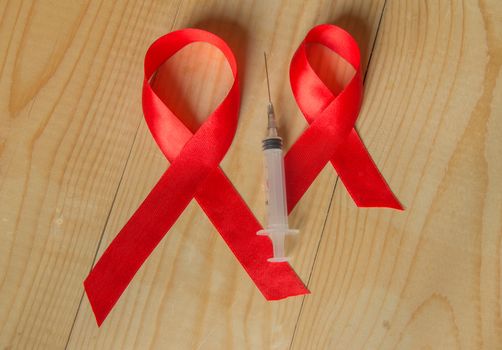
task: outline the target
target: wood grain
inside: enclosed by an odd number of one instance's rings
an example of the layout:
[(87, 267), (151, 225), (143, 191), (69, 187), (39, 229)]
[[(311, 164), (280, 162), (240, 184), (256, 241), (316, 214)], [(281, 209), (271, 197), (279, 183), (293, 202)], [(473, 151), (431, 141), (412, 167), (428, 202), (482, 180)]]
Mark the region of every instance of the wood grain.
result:
[(376, 161), (407, 208), (403, 213), (374, 209), (356, 209), (342, 185), (338, 184), (314, 269), (311, 286), (315, 294), (306, 298), (295, 337), (293, 349), (419, 349), (498, 349), (502, 348), (501, 287), (501, 247), (502, 179), (500, 150), (502, 146), (500, 75), (502, 56), (500, 4), (495, 2), (388, 1), (367, 80), (364, 108), (358, 122), (360, 132)]
[[(82, 304), (69, 344), (69, 348), (132, 348), (231, 349), (251, 348), (266, 349), (287, 349), (290, 345), (302, 297), (271, 303), (264, 299), (231, 254), (200, 208), (192, 203), (140, 271), (102, 328), (97, 330), (87, 302)], [(263, 49), (269, 53), (272, 93), (280, 119), (288, 117), (287, 129), (282, 123), (288, 147), (306, 126), (289, 91), (288, 62), (301, 39), (313, 24), (332, 21), (339, 17), (363, 40), (364, 56), (367, 60), (384, 3), (367, 8), (360, 3), (340, 2), (332, 8), (329, 3), (290, 4), (286, 7), (256, 2), (252, 3), (206, 2), (212, 13), (191, 2), (183, 2), (178, 13), (175, 28), (194, 26), (210, 30), (222, 36), (235, 51), (241, 68), (243, 97), (238, 131), (233, 144), (221, 166), (259, 219), (263, 219), (264, 201), (262, 159), (259, 145), (264, 133), (266, 90), (263, 60)], [(176, 102), (173, 108), (189, 116), (190, 124), (200, 122), (222, 98), (229, 85), (228, 69), (215, 49), (202, 45), (194, 45), (166, 64), (157, 79), (159, 93), (169, 102)], [(166, 163), (143, 124), (137, 136), (135, 146), (112, 212), (99, 255), (134, 210), (166, 168)], [(326, 169), (292, 215), (292, 223), (304, 233), (290, 250), (295, 259), (294, 266), (304, 280), (308, 279), (336, 178), (332, 170)], [(360, 27), (358, 17), (369, 18), (369, 24)], [(182, 102), (186, 97), (193, 102)]]
[[(0, 247), (0, 348), (11, 349), (387, 349), (502, 349), (502, 196), (501, 121), (502, 5), (497, 0), (387, 1), (227, 1), (221, 0), (129, 1), (0, 1)], [(237, 56), (242, 84), (242, 102), (238, 132), (221, 166), (257, 217), (264, 221), (264, 201), (261, 141), (264, 129), (266, 90), (262, 51), (268, 55), (273, 98), (287, 149), (307, 126), (291, 94), (287, 75), (292, 54), (309, 29), (318, 23), (335, 23), (350, 31), (361, 46), (364, 70), (368, 69), (363, 109), (357, 124), (364, 141), (386, 178), (406, 207), (405, 213), (379, 209), (357, 209), (330, 165), (325, 168), (291, 215), (291, 225), (302, 233), (287, 245), (296, 271), (312, 290), (312, 295), (266, 303), (196, 203), (192, 202), (140, 271), (101, 328), (97, 328), (81, 284), (91, 267), (169, 165), (152, 140), (142, 117), (140, 95), (143, 53), (155, 38), (176, 28), (199, 27), (223, 36)], [(205, 44), (193, 44), (165, 64), (155, 79), (156, 91), (194, 130), (223, 98), (231, 82), (230, 72), (220, 52)], [(324, 59), (313, 63), (327, 84), (337, 91), (352, 73), (345, 63), (321, 46), (310, 49)]]
[(153, 29), (144, 18), (173, 18), (177, 4), (155, 8), (155, 4), (71, 1), (56, 3), (49, 1), (28, 2), (10, 1), (1, 6), (0, 48), (0, 219), (0, 347), (18, 349), (39, 347), (59, 350), (65, 346), (82, 296), (82, 281), (92, 262), (141, 118), (141, 110), (137, 90), (142, 78), (140, 69), (143, 55)]

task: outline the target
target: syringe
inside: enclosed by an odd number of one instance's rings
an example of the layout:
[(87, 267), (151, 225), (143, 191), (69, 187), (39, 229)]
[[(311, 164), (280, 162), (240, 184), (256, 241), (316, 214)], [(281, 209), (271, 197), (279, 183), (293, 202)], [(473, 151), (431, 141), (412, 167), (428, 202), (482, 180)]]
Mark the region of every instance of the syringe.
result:
[(272, 240), (274, 257), (267, 259), (271, 262), (279, 262), (288, 261), (289, 258), (285, 256), (284, 247), (285, 235), (298, 233), (298, 230), (289, 229), (288, 222), (286, 194), (284, 162), (282, 148), (282, 139), (278, 135), (273, 105), (271, 101), (267, 62), (265, 52), (264, 54), (265, 64), (269, 102), (267, 110), (268, 117), (267, 136), (263, 139), (262, 143), (265, 159), (267, 202), (268, 220), (266, 229), (257, 232), (258, 235), (267, 235)]

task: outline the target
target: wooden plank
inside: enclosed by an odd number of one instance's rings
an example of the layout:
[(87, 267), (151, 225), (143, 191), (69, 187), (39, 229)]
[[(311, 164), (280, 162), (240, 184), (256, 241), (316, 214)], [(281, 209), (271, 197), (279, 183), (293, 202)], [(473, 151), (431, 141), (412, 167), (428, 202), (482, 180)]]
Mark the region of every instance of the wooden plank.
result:
[(502, 345), (501, 293), (502, 213), (502, 156), (501, 81), (502, 46), (501, 3), (496, 1), (410, 1), (388, 0), (366, 84), (366, 99), (358, 124), (362, 137), (383, 173), (406, 207), (406, 212), (372, 209), (357, 209), (341, 184), (338, 185), (312, 278), (313, 295), (306, 298), (293, 344), (293, 349), (411, 349), (426, 348), (457, 349), (499, 349)]
[(0, 348), (35, 348), (60, 349), (65, 346), (82, 296), (82, 282), (92, 263), (140, 121), (142, 117), (137, 88), (142, 80), (141, 61), (149, 38), (159, 33), (160, 24), (169, 25), (177, 9), (177, 3), (149, 2), (67, 1), (12, 1), (1, 4), (0, 40), (0, 241)]
[[(197, 204), (192, 202), (135, 278), (101, 328), (97, 329), (87, 299), (82, 303), (69, 344), (69, 348), (115, 348), (238, 349), (285, 349), (289, 347), (303, 297), (274, 302), (266, 302), (232, 255)], [(268, 51), (273, 99), (282, 122), (288, 148), (306, 126), (291, 94), (288, 79), (289, 60), (307, 31), (316, 24), (326, 22), (337, 23), (351, 30), (362, 44), (364, 61), (368, 58), (384, 2), (349, 1), (291, 2), (286, 5), (268, 1), (239, 2), (207, 1), (203, 5), (195, 1), (185, 1), (179, 10), (175, 28), (193, 26), (210, 30), (226, 39), (237, 55), (242, 79), (242, 103), (239, 128), (233, 144), (222, 164), (223, 168), (258, 218), (264, 218), (264, 204), (262, 158), (260, 143), (264, 133), (266, 100), (266, 90), (262, 51)], [(176, 102), (174, 108), (189, 114), (191, 120), (200, 122), (221, 99), (229, 85), (229, 72), (221, 56), (212, 48), (199, 44), (194, 44), (165, 65), (158, 80), (160, 88), (175, 86), (161, 90), (164, 99)], [(98, 254), (99, 256), (149, 191), (166, 168), (166, 162), (145, 127), (142, 123)], [(336, 177), (331, 169), (326, 168), (292, 214), (292, 225), (303, 232), (290, 250), (294, 258), (293, 265), (303, 279), (308, 280)]]

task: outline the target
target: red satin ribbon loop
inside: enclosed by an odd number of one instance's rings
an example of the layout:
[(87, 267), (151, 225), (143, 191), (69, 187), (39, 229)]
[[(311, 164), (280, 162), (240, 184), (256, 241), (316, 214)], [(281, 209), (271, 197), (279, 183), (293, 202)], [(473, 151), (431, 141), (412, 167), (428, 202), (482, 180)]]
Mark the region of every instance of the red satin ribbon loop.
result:
[[(233, 53), (223, 40), (211, 33), (195, 29), (186, 29), (170, 33), (158, 39), (149, 49), (145, 58), (145, 78), (143, 88), (143, 108), (146, 121), (154, 138), (162, 151), (171, 164), (147, 197), (105, 251), (84, 282), (84, 286), (98, 324), (102, 323), (138, 270), (194, 197), (253, 281), (268, 301), (309, 292), (288, 263), (271, 263), (266, 260), (272, 256), (272, 246), (269, 238), (255, 235), (262, 228), (251, 212), (218, 165), (225, 154), (235, 134), (240, 100), (238, 85), (237, 66)], [(234, 77), (234, 83), (223, 101), (194, 134), (172, 113), (151, 88), (149, 80), (160, 65), (183, 47), (194, 42), (207, 42), (220, 49), (228, 61)]]
[[(361, 104), (363, 88), (360, 70), (360, 52), (357, 44), (350, 34), (337, 26), (325, 24), (314, 27), (308, 34), (295, 53), (290, 66), (290, 78), (292, 90), (298, 105), (310, 126), (300, 137), (285, 156), (286, 183), (288, 198), (288, 207), (291, 211), (323, 168), (330, 161), (358, 207), (385, 207), (403, 209), (384, 180), (354, 128)], [(337, 96), (325, 85), (308, 62), (307, 53), (307, 46), (313, 43), (322, 44), (337, 53), (356, 69), (354, 76), (344, 89)]]

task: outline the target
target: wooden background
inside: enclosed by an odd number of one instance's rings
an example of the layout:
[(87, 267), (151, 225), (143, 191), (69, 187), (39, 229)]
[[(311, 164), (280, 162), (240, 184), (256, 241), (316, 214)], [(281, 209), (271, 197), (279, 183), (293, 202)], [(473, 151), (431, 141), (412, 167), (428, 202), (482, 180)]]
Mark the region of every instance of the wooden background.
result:
[[(502, 349), (502, 3), (498, 0), (396, 0), (249, 1), (205, 0), (108, 1), (2, 0), (0, 6), (0, 349), (9, 349), (465, 349)], [(168, 166), (145, 126), (141, 110), (142, 59), (148, 46), (156, 37), (177, 28), (196, 27), (212, 31), (228, 41), (238, 58), (242, 80), (242, 105), (238, 131), (222, 167), (258, 218), (264, 220), (263, 174), (260, 141), (264, 133), (266, 95), (262, 53), (268, 52), (273, 98), (288, 148), (307, 126), (295, 103), (289, 87), (288, 68), (292, 54), (309, 29), (318, 23), (335, 23), (349, 30), (361, 45), (365, 75), (365, 101), (356, 127), (388, 182), (406, 207), (406, 211), (356, 208), (330, 165), (325, 168), (291, 215), (291, 224), (302, 232), (289, 248), (294, 267), (313, 294), (270, 303), (264, 300), (198, 206), (192, 202), (132, 282), (102, 327), (97, 328), (81, 284), (91, 267)], [(194, 127), (206, 117), (224, 96), (230, 85), (230, 72), (220, 52), (202, 43), (185, 49), (163, 67), (155, 84), (159, 94)], [(348, 73), (343, 63), (324, 51), (331, 65), (317, 68), (326, 72), (338, 67), (336, 76), (324, 74), (333, 86), (342, 84)]]

